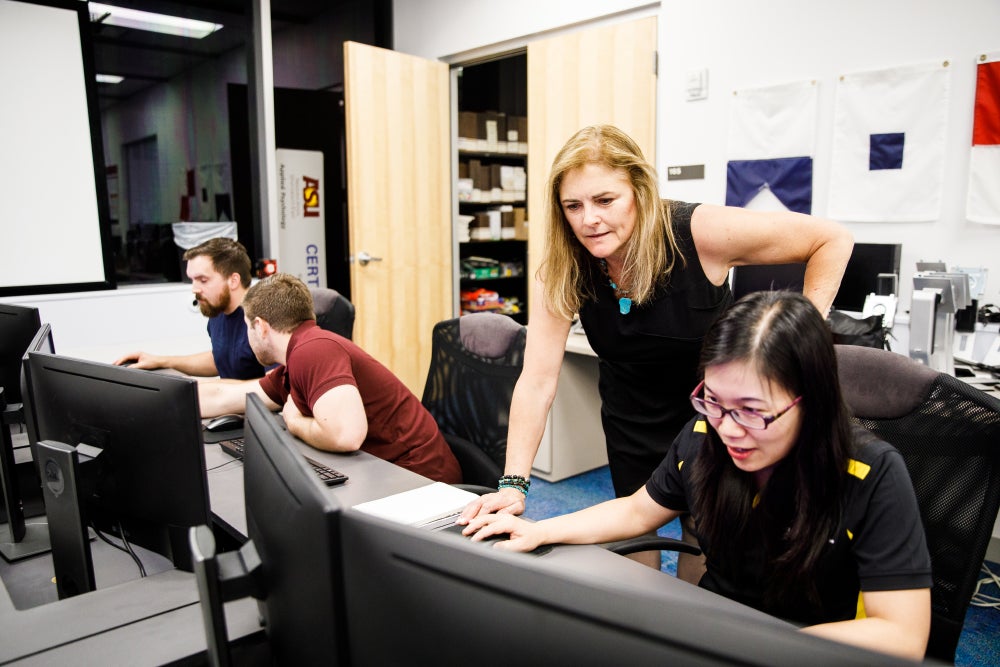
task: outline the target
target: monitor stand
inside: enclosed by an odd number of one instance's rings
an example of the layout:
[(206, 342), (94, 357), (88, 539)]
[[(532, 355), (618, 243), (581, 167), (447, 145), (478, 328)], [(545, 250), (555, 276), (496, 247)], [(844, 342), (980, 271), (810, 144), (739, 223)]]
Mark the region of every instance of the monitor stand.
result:
[(189, 528), (189, 540), (199, 594), (210, 664), (220, 667), (228, 667), (233, 663), (229, 649), (224, 603), (249, 596), (262, 601), (265, 597), (263, 587), (261, 562), (253, 541), (249, 540), (236, 551), (218, 553), (211, 528), (203, 525)]
[(14, 562), (28, 557), (46, 553), (51, 550), (48, 525), (44, 517), (37, 517), (25, 523), (23, 535), (20, 540), (16, 540), (9, 524), (0, 524), (0, 555), (9, 562)]
[(82, 480), (80, 469), (81, 463), (77, 448), (60, 442), (41, 440), (37, 443), (36, 451), (42, 476), (42, 487), (49, 523), (53, 565), (59, 600), (95, 590), (96, 586), (89, 534), (79, 491)]
[(0, 483), (8, 522), (0, 525), (0, 555), (10, 562), (50, 551), (50, 544), (48, 526), (45, 517), (34, 517), (29, 524), (25, 520), (18, 480), (10, 427), (14, 423), (24, 418), (21, 404), (2, 405), (4, 391), (0, 387), (0, 404), (3, 408), (0, 418)]

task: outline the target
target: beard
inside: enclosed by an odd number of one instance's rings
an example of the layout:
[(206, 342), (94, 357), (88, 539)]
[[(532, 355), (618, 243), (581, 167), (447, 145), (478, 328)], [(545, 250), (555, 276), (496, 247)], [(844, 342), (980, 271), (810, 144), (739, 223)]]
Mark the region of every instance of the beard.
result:
[(217, 303), (212, 303), (200, 297), (197, 297), (199, 308), (202, 314), (206, 317), (211, 318), (222, 313), (226, 312), (229, 308), (231, 301), (231, 292), (227, 285), (225, 285)]

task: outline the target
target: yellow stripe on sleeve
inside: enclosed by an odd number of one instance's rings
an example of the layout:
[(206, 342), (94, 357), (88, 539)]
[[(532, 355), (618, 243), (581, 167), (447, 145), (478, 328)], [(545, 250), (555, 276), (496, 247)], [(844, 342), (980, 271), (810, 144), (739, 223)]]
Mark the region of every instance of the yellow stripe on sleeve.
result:
[(862, 619), (867, 617), (866, 614), (863, 599), (863, 593), (859, 591), (857, 604), (856, 619)]
[(870, 465), (861, 462), (850, 458), (847, 469), (848, 474), (852, 475), (862, 480), (864, 480), (871, 469)]
[(705, 420), (699, 418), (694, 424), (693, 428), (693, 432), (698, 433), (707, 433), (707, 424)]

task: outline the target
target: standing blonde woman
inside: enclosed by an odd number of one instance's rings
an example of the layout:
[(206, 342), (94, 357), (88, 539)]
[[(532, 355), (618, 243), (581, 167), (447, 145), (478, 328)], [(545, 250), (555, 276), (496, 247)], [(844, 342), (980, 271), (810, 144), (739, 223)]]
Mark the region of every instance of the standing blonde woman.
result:
[(524, 512), (529, 476), (554, 396), (571, 322), (578, 313), (590, 344), (599, 357), (602, 418), (613, 484), (618, 497), (630, 495), (644, 484), (693, 412), (688, 394), (695, 383), (699, 349), (705, 332), (733, 300), (726, 277), (733, 266), (806, 262), (804, 293), (824, 316), (830, 308), (854, 244), (851, 234), (835, 222), (793, 212), (760, 212), (736, 208), (661, 200), (655, 172), (632, 139), (613, 126), (589, 126), (576, 133), (557, 154), (547, 184), (546, 252), (536, 278), (524, 366), (512, 398), (505, 470), (498, 492), (474, 501), (463, 514), (463, 522), (483, 512)]

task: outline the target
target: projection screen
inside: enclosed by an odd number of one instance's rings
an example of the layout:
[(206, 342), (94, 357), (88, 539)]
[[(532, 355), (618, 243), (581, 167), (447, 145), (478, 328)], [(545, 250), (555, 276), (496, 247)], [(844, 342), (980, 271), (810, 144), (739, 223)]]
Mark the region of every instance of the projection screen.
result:
[(92, 51), (89, 36), (87, 4), (78, 0), (0, 0), (0, 161), (0, 296), (114, 288), (114, 276), (108, 249), (110, 232)]

